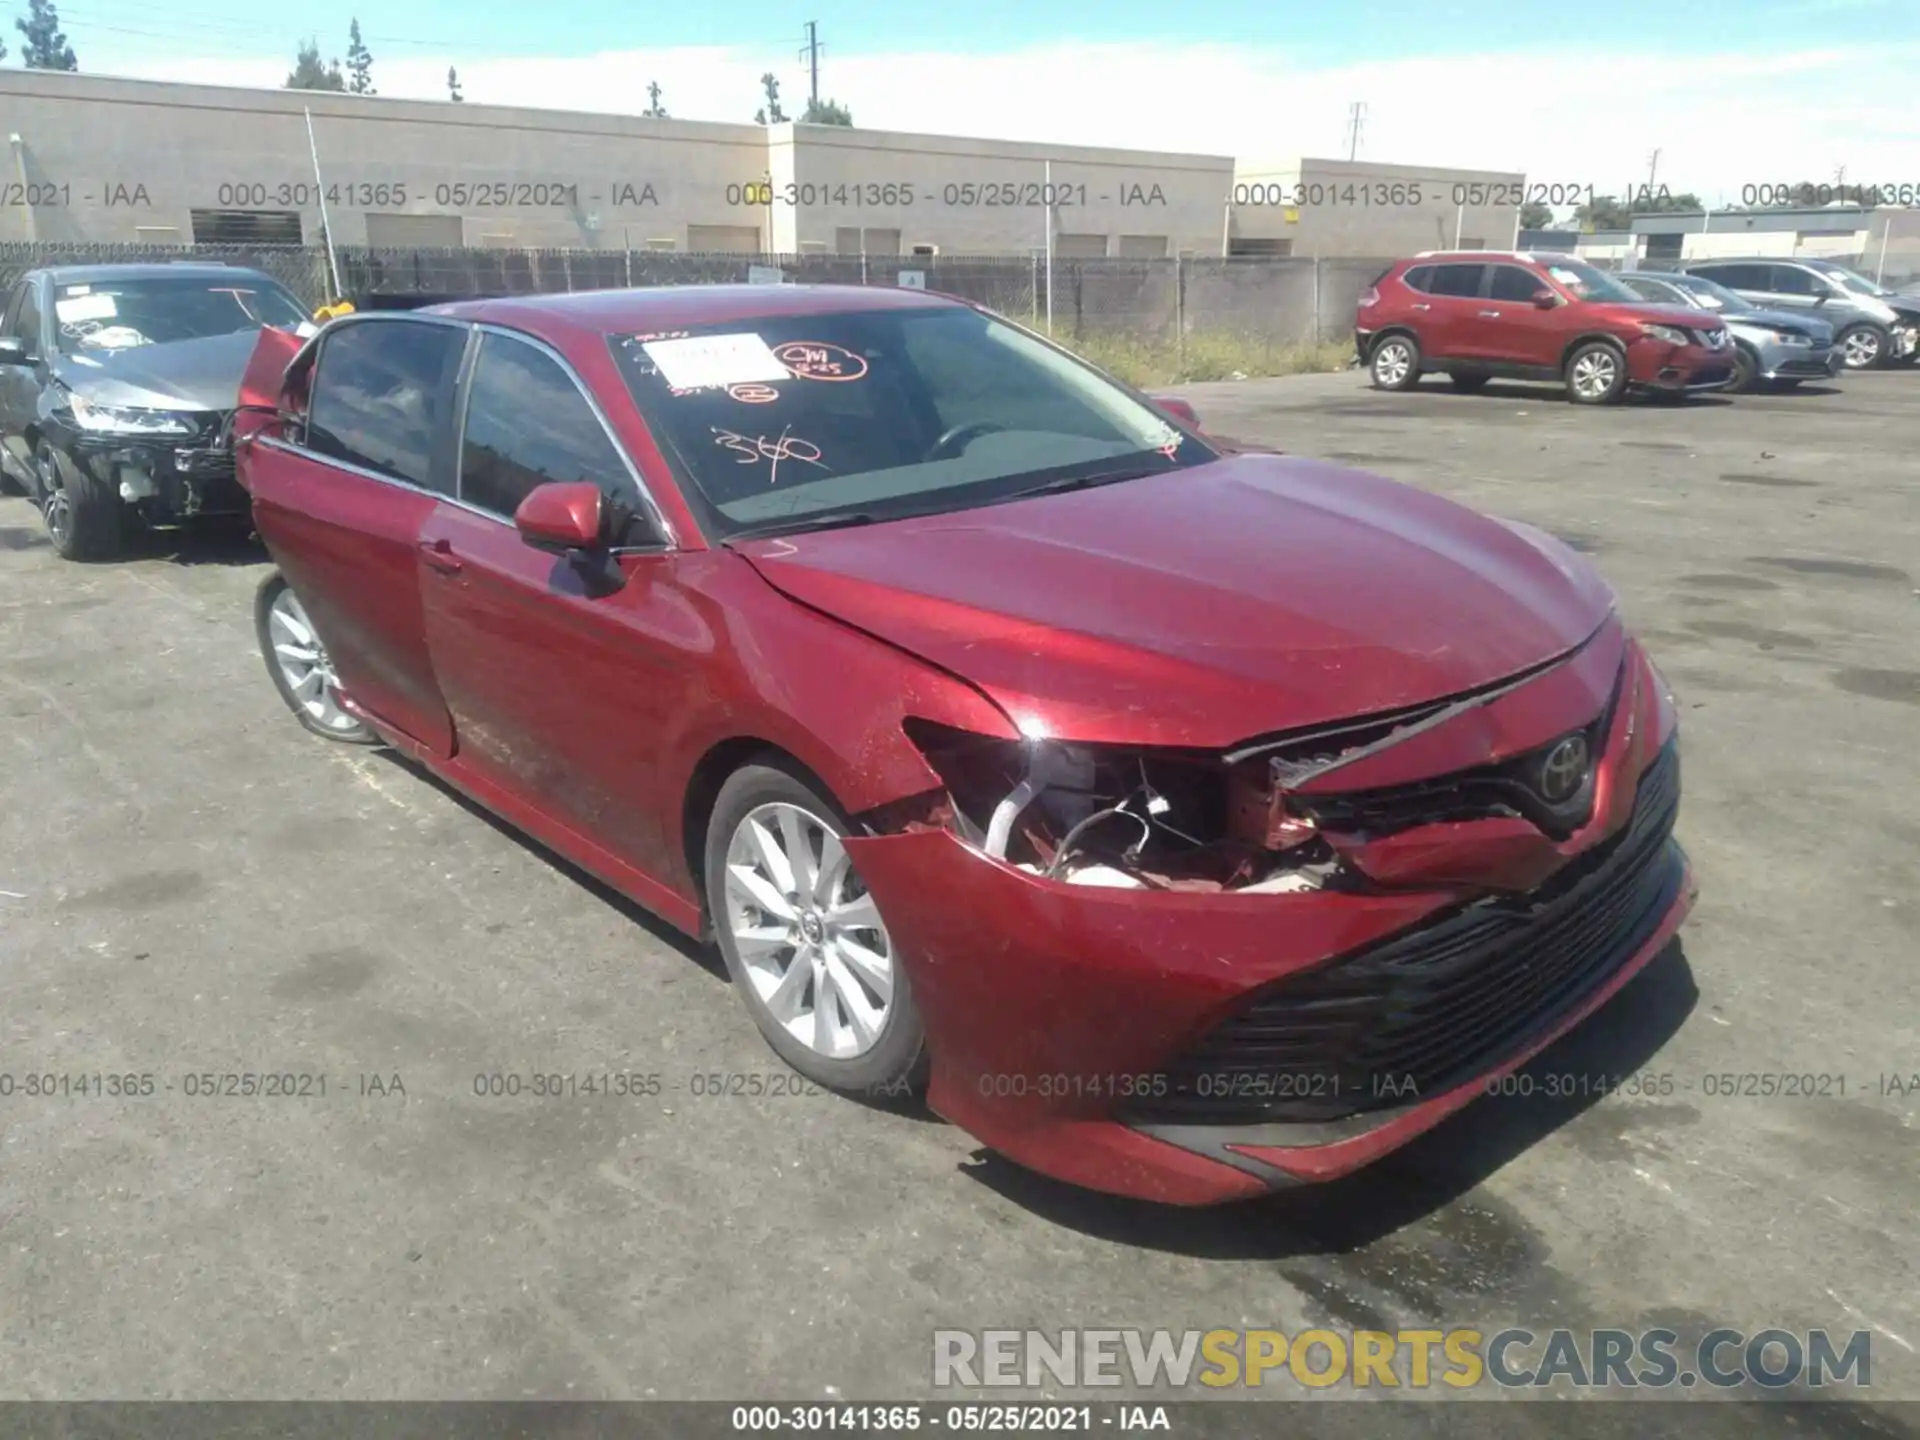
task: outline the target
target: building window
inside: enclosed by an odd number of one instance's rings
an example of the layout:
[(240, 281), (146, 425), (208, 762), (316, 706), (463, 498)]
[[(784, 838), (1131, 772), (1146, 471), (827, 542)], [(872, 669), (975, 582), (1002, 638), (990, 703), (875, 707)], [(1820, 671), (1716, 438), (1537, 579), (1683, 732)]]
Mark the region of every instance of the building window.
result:
[(274, 244), (299, 246), (302, 242), (301, 217), (299, 211), (190, 210), (193, 244)]
[(1060, 233), (1055, 238), (1054, 251), (1056, 258), (1105, 258), (1108, 253), (1108, 237), (1104, 234), (1078, 233)]
[(1646, 237), (1645, 257), (1649, 259), (1679, 259), (1683, 252), (1684, 234), (1679, 233), (1671, 234), (1651, 234)]
[(672, 252), (676, 249), (676, 241), (671, 237), (654, 237), (646, 239), (645, 246), (649, 251)]
[(754, 226), (713, 226), (689, 225), (688, 230), (688, 250), (699, 253), (759, 254), (761, 250), (760, 230)]
[(180, 228), (176, 226), (136, 226), (136, 242), (154, 244), (184, 244)]
[(938, 246), (933, 244), (913, 244), (910, 251), (911, 256), (927, 258), (938, 256)]
[(863, 234), (864, 253), (871, 255), (896, 255), (900, 254), (901, 232), (897, 229), (866, 229)]
[(1293, 240), (1289, 238), (1236, 237), (1231, 240), (1228, 252), (1229, 258), (1267, 258), (1286, 257), (1292, 254)]
[(1123, 235), (1119, 236), (1118, 257), (1123, 258), (1146, 259), (1165, 259), (1168, 251), (1168, 238), (1163, 235)]

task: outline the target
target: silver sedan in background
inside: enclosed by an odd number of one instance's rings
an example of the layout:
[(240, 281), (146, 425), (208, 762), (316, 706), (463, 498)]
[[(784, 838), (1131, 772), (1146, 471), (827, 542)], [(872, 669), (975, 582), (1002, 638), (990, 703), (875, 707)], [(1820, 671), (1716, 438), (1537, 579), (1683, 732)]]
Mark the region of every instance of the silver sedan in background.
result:
[(1735, 376), (1726, 389), (1734, 391), (1750, 390), (1762, 382), (1776, 388), (1792, 388), (1805, 379), (1828, 379), (1838, 375), (1845, 365), (1844, 353), (1835, 346), (1833, 326), (1808, 314), (1761, 309), (1728, 288), (1700, 276), (1676, 273), (1633, 271), (1617, 277), (1623, 284), (1650, 303), (1687, 306), (1715, 313), (1724, 321), (1735, 341)]

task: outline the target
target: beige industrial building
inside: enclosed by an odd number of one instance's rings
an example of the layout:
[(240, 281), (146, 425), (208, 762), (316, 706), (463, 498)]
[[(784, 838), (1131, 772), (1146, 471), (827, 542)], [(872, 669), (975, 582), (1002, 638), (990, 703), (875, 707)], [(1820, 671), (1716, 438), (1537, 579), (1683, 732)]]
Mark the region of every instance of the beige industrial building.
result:
[(321, 244), (415, 247), (560, 247), (782, 254), (1008, 255), (1054, 250), (1056, 256), (1154, 258), (1188, 255), (1386, 256), (1443, 245), (1510, 245), (1518, 214), (1516, 174), (1316, 160), (1252, 167), (1226, 157), (969, 139), (826, 126), (726, 124), (299, 91), (219, 87), (13, 69), (0, 70), (0, 110), (10, 149), (0, 241)]
[(1225, 225), (1225, 253), (1241, 255), (1350, 256), (1395, 256), (1433, 249), (1511, 248), (1518, 233), (1518, 219), (1526, 183), (1522, 173), (1466, 170), (1301, 157), (1273, 163), (1243, 162), (1236, 166)]

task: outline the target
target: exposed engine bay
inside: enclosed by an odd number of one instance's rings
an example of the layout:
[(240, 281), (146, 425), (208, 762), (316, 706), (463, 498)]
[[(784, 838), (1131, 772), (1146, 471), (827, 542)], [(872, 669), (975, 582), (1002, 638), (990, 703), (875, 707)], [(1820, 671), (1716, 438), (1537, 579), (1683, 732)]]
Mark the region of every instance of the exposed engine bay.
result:
[(1519, 828), (1543, 846), (1568, 838), (1594, 814), (1595, 767), (1613, 711), (1613, 700), (1589, 724), (1526, 753), (1413, 782), (1371, 789), (1300, 788), (1507, 694), (1532, 674), (1468, 696), (1219, 753), (992, 739), (922, 721), (908, 721), (911, 736), (947, 788), (940, 812), (924, 821), (949, 828), (990, 857), (1042, 877), (1082, 885), (1195, 892), (1274, 893), (1376, 888), (1366, 847), (1423, 827)]

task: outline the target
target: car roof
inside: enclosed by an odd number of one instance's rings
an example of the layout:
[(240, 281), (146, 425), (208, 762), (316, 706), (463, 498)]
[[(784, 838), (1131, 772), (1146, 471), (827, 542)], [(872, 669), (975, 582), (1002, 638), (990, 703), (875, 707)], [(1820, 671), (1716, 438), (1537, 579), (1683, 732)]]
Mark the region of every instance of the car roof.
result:
[(540, 334), (560, 333), (614, 335), (759, 319), (845, 312), (967, 307), (965, 302), (926, 290), (852, 285), (716, 284), (591, 291), (467, 300), (427, 307), (420, 312), (471, 321), (494, 322)]
[(1559, 252), (1537, 251), (1527, 252), (1483, 250), (1439, 250), (1419, 253), (1404, 263), (1413, 264), (1489, 262), (1488, 261), (1545, 263), (1571, 261), (1576, 257)]
[(253, 269), (214, 262), (198, 261), (194, 262), (158, 262), (138, 264), (83, 264), (42, 267), (37, 273), (49, 276), (55, 284), (102, 282), (122, 280), (189, 277), (206, 278), (229, 278), (237, 276), (273, 280), (270, 276)]

